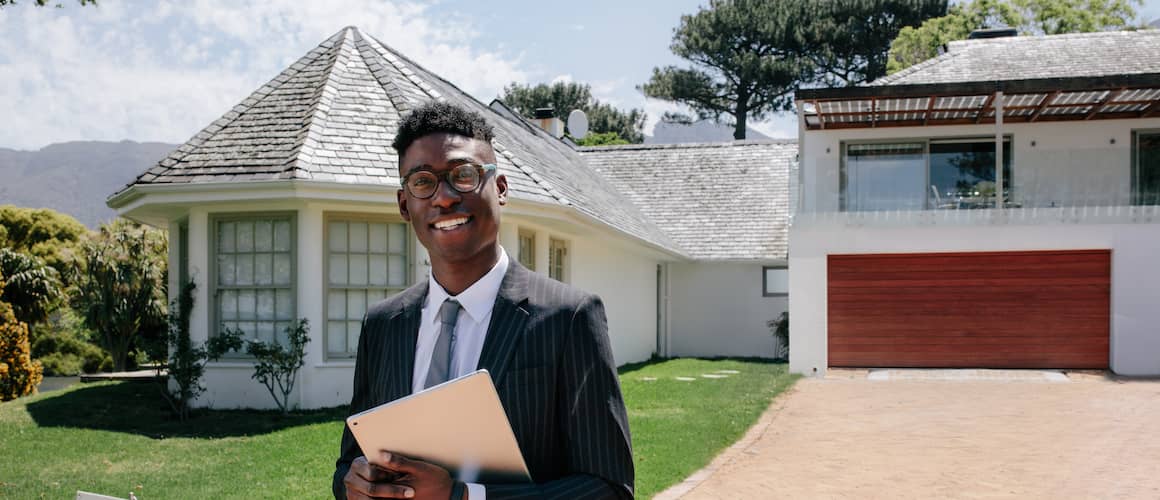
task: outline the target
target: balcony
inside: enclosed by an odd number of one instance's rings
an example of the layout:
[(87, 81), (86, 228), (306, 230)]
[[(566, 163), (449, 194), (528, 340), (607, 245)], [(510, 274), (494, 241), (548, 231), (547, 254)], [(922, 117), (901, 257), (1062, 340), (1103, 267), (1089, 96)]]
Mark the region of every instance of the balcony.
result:
[[(996, 178), (994, 141), (899, 141), (844, 145), (839, 164), (827, 169), (825, 163), (816, 163), (814, 175), (804, 175), (795, 195), (794, 224), (881, 225), (954, 225), (1132, 223), (1160, 222), (1160, 133), (1136, 133), (1130, 146), (1065, 150), (1037, 148), (1034, 142), (1019, 144), (1008, 139), (1004, 144), (1005, 169), (1001, 180)], [(996, 186), (1000, 181), (1003, 186), (1003, 207), (998, 207)]]

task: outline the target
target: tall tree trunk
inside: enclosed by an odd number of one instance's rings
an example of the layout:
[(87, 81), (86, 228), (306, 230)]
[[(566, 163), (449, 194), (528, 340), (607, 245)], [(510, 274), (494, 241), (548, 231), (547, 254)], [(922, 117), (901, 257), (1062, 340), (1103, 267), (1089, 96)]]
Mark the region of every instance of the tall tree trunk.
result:
[[(734, 140), (744, 140), (746, 137), (748, 108), (749, 92), (742, 90), (738, 92), (737, 103), (734, 114), (735, 121), (734, 136)], [(745, 87), (745, 83), (743, 80), (739, 85), (743, 90)]]

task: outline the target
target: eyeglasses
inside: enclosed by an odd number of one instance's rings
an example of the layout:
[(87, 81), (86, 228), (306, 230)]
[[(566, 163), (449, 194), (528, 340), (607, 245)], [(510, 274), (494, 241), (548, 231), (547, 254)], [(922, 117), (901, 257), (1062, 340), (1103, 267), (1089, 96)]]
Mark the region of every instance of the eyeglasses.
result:
[(441, 179), (446, 181), (452, 188), (461, 193), (471, 192), (477, 189), (480, 185), (487, 172), (496, 170), (497, 166), (493, 164), (478, 165), (466, 163), (461, 164), (442, 174), (437, 174), (427, 170), (412, 171), (402, 178), (402, 183), (410, 196), (421, 199), (425, 199), (434, 195)]

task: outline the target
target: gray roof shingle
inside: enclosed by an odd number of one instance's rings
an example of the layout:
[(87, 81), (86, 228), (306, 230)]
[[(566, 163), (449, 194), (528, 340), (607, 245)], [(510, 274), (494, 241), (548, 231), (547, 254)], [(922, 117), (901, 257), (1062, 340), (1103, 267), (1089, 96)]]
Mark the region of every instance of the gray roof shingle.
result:
[(705, 144), (639, 145), (582, 148), (582, 153), (590, 165), (617, 184), (649, 218), (655, 220), (692, 258), (708, 260), (786, 259), (788, 250), (790, 166), (799, 150), (795, 140), (781, 141), (751, 141)]
[(291, 179), (398, 186), (396, 171), (397, 156), (390, 144), (401, 116), (423, 102), (434, 99), (448, 101), (481, 113), (496, 129), (494, 145), (501, 170), (507, 175), (513, 198), (569, 206), (617, 230), (683, 256), (684, 250), (602, 175), (588, 165), (577, 151), (525, 121), (510, 119), (354, 27), (347, 27), (330, 37), (127, 186), (184, 183), (229, 183), (243, 181), (274, 181)]
[(946, 53), (875, 81), (871, 85), (896, 85), (1016, 80), (1144, 74), (1160, 72), (1160, 30), (1145, 29), (1136, 31), (1101, 32), (1042, 36), (1023, 36), (950, 42)]

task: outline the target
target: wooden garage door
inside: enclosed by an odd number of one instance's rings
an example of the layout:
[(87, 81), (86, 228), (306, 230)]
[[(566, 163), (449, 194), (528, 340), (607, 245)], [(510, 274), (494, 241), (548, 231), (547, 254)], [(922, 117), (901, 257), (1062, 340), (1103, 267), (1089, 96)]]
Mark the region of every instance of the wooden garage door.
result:
[(1108, 367), (1109, 347), (1110, 250), (977, 253), (834, 255), (828, 257), (828, 338), (829, 366), (839, 367), (967, 367), (990, 368), (1080, 368), (1103, 369)]

